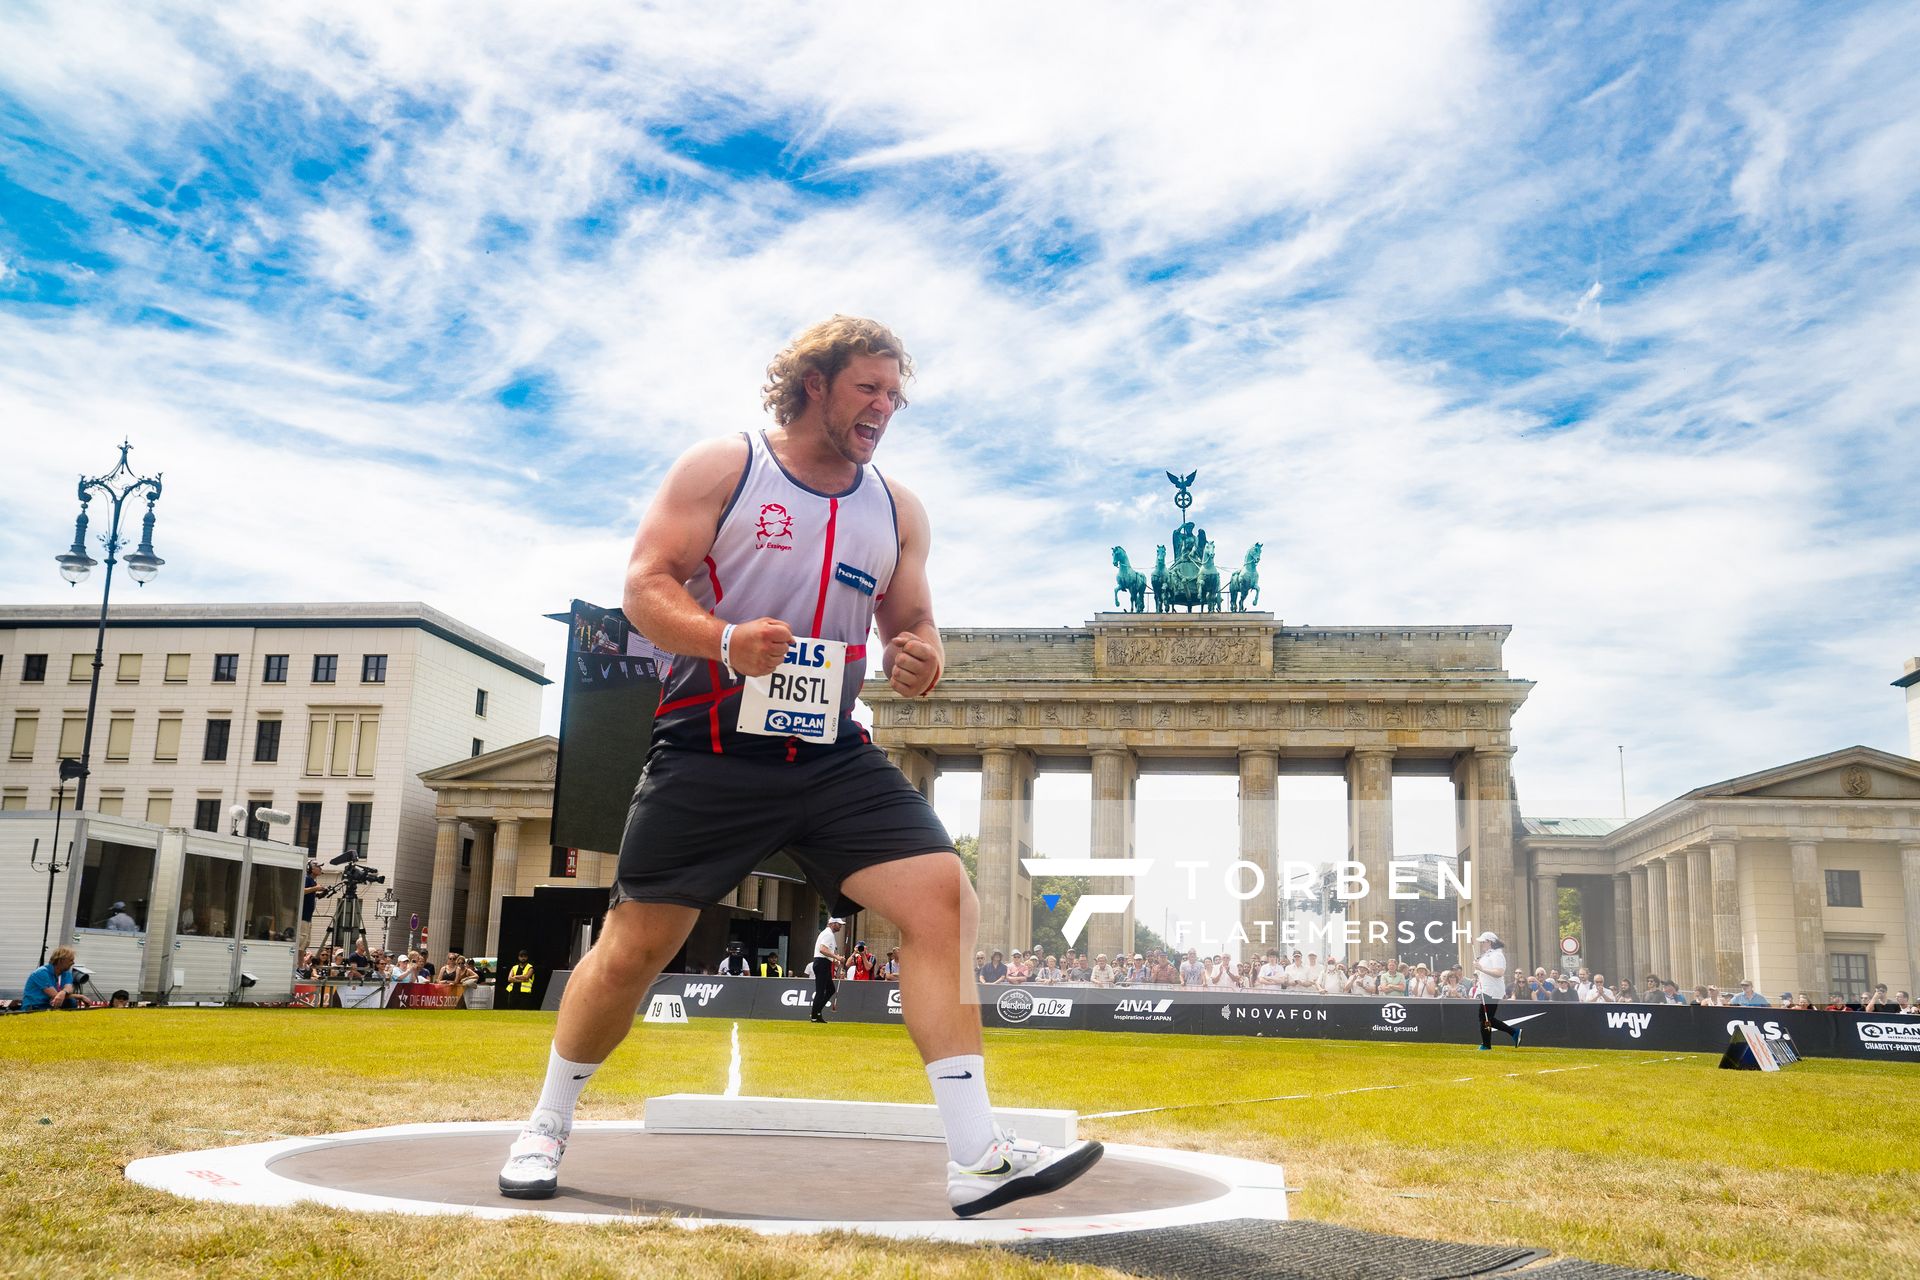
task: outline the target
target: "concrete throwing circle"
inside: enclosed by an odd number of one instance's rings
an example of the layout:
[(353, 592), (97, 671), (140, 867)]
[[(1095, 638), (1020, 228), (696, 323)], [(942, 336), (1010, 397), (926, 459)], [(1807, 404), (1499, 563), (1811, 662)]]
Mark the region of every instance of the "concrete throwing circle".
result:
[(1109, 1144), (1101, 1162), (1066, 1189), (1015, 1203), (974, 1220), (955, 1219), (946, 1202), (944, 1145), (923, 1140), (774, 1134), (649, 1134), (641, 1122), (581, 1122), (573, 1131), (557, 1197), (544, 1201), (513, 1201), (498, 1195), (495, 1179), (518, 1123), (460, 1123), (407, 1125), (146, 1158), (128, 1165), (127, 1177), (142, 1185), (196, 1199), (267, 1206), (315, 1203), (344, 1209), (501, 1218), (528, 1214), (566, 1221), (633, 1220), (667, 1215), (684, 1226), (729, 1225), (768, 1234), (800, 1234), (836, 1229), (974, 1243), (1080, 1236), (1244, 1218), (1286, 1219), (1284, 1176), (1279, 1166), (1201, 1153)]

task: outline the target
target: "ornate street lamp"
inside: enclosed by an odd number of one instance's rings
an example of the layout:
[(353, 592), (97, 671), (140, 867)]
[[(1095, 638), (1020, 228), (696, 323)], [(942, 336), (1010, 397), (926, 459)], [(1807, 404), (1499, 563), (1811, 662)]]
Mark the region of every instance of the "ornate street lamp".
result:
[[(106, 566), (82, 748), (77, 770), (76, 813), (84, 808), (90, 765), (90, 753), (114, 566), (124, 542), (118, 528), (126, 499), (143, 493), (147, 504), (140, 544), (126, 559), (128, 572), (141, 587), (154, 578), (164, 561), (153, 552), (154, 505), (162, 494), (162, 477), (138, 477), (127, 462), (131, 443), (123, 442), (117, 467), (101, 477), (80, 477), (77, 490), (80, 506), (72, 548), (56, 557), (63, 579), (76, 586), (86, 579), (97, 562), (87, 554), (88, 505), (96, 491), (111, 501), (112, 513), (108, 532), (98, 538), (106, 553)], [(62, 769), (63, 784), (68, 774)]]

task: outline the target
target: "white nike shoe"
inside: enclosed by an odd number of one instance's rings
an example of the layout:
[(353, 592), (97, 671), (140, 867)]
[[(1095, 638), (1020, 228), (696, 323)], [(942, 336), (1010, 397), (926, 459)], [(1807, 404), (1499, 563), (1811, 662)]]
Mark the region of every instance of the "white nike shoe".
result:
[(567, 1144), (567, 1135), (529, 1126), (510, 1147), (508, 1159), (499, 1174), (498, 1187), (501, 1194), (510, 1198), (531, 1199), (550, 1198), (557, 1191), (557, 1170)]
[(996, 1139), (979, 1161), (969, 1168), (949, 1160), (948, 1167), (948, 1200), (956, 1215), (965, 1218), (986, 1212), (1018, 1199), (1044, 1194), (1068, 1185), (1093, 1166), (1105, 1152), (1101, 1142), (1081, 1140), (1061, 1149), (1019, 1139), (995, 1127)]

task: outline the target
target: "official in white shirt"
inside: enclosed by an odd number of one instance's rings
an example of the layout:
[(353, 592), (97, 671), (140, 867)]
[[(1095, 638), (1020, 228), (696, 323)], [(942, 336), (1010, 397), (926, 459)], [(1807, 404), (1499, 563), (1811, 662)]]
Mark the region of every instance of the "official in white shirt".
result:
[(839, 934), (845, 927), (845, 920), (834, 916), (818, 936), (810, 966), (815, 983), (815, 991), (812, 1003), (810, 1021), (817, 1023), (825, 1023), (823, 1014), (837, 989), (833, 976), (833, 965), (843, 958), (839, 950)]
[(1482, 1051), (1491, 1049), (1491, 1032), (1497, 1029), (1510, 1035), (1516, 1048), (1520, 1043), (1522, 1031), (1497, 1018), (1497, 1002), (1507, 996), (1507, 960), (1502, 942), (1492, 931), (1486, 931), (1477, 939), (1477, 955), (1475, 960), (1476, 982), (1480, 1003)]

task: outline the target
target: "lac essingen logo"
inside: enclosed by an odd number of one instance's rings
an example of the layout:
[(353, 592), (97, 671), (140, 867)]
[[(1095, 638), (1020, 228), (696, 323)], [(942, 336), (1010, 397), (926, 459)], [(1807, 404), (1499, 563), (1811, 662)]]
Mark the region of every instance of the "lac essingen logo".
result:
[(766, 503), (761, 507), (755, 530), (757, 549), (792, 550), (792, 518), (784, 506), (777, 503)]

